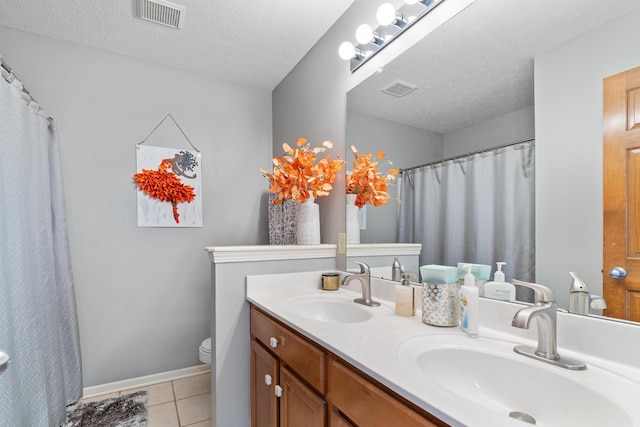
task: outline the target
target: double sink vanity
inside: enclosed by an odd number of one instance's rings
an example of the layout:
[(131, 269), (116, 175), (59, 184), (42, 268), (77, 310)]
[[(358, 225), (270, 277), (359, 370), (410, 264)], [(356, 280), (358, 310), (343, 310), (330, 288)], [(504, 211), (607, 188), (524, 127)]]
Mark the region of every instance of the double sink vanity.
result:
[(373, 308), (353, 302), (362, 295), (357, 279), (335, 291), (322, 291), (320, 271), (312, 272), (247, 276), (246, 297), (251, 306), (252, 400), (253, 425), (358, 426), (563, 426), (640, 426), (640, 365), (636, 362), (640, 346), (631, 334), (634, 327), (623, 322), (602, 321), (598, 318), (557, 313), (557, 338), (561, 356), (585, 362), (585, 370), (567, 369), (517, 354), (513, 347), (524, 344), (535, 348), (538, 340), (537, 326), (534, 321), (529, 329), (514, 328), (511, 321), (523, 305), (481, 298), (479, 338), (470, 338), (458, 328), (442, 328), (424, 324), (419, 313), (410, 318), (394, 315), (394, 281), (371, 278), (372, 297), (382, 305)]

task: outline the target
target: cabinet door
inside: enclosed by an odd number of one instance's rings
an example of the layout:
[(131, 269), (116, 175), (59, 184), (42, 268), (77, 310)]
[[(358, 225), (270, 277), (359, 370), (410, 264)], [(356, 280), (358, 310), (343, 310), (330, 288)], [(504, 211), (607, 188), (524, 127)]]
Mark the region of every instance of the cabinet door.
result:
[(329, 426), (332, 427), (354, 427), (351, 423), (344, 418), (341, 414), (334, 410), (331, 414), (330, 418), (330, 422)]
[(326, 423), (326, 402), (321, 398), (311, 389), (299, 380), (285, 367), (281, 367), (280, 374), (280, 384), (282, 388), (282, 394), (280, 404), (280, 427), (325, 427)]
[(251, 340), (251, 397), (252, 407), (251, 422), (253, 427), (278, 427), (278, 399), (275, 393), (275, 387), (278, 383), (278, 361), (255, 340)]

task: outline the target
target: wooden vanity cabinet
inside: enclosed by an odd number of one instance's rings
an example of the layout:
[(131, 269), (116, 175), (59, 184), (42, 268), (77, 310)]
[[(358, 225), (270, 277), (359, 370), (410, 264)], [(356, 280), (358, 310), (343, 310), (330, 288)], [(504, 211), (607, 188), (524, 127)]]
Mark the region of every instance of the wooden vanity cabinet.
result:
[(258, 309), (251, 305), (251, 333), (252, 427), (410, 427), (447, 427), (448, 425), (404, 399), (358, 370)]
[(327, 427), (327, 406), (324, 396), (326, 392), (326, 377), (327, 353), (320, 348), (252, 306), (251, 311), (251, 365), (252, 427)]

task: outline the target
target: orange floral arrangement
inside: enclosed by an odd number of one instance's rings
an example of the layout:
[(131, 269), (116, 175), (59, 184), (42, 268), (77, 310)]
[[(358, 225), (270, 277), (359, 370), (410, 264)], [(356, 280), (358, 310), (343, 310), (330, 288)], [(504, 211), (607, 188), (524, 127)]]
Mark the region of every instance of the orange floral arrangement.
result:
[[(357, 149), (352, 145), (350, 148), (354, 155), (355, 159), (353, 163), (353, 172), (346, 177), (346, 194), (356, 194), (355, 206), (362, 207), (367, 203), (369, 203), (376, 207), (386, 204), (391, 196), (387, 193), (388, 183), (395, 180), (395, 176), (399, 173), (399, 169), (390, 169), (387, 173), (379, 172), (379, 161), (384, 159), (386, 153), (382, 152), (376, 153), (376, 160), (373, 162), (373, 154), (359, 155)], [(385, 164), (392, 165), (389, 160), (385, 160)]]
[(172, 203), (172, 210), (175, 222), (179, 224), (179, 214), (177, 208), (178, 203), (194, 201), (195, 197), (194, 188), (190, 186), (183, 184), (176, 174), (170, 171), (173, 167), (169, 159), (163, 159), (157, 170), (149, 170), (143, 169), (142, 172), (134, 175), (134, 181), (138, 186), (141, 191), (143, 191), (151, 197), (166, 202)]
[(321, 147), (312, 148), (305, 138), (298, 138), (295, 149), (284, 143), (283, 148), (285, 155), (281, 157), (274, 157), (273, 162), (274, 168), (272, 174), (261, 168), (262, 174), (270, 180), (270, 192), (276, 194), (275, 204), (280, 204), (286, 199), (292, 199), (301, 203), (308, 199), (312, 194), (314, 198), (328, 195), (337, 177), (337, 173), (345, 162), (341, 160), (331, 160), (329, 155), (316, 162), (316, 155), (334, 146), (331, 141), (324, 141)]

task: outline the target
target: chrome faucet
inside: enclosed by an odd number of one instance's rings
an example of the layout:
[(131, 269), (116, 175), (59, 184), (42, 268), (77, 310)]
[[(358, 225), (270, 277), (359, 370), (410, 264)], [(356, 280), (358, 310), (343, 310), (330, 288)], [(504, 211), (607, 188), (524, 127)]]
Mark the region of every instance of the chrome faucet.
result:
[(535, 318), (538, 319), (537, 325), (538, 331), (538, 343), (537, 350), (527, 346), (517, 346), (513, 349), (516, 353), (571, 370), (582, 370), (586, 369), (586, 365), (582, 362), (568, 358), (562, 357), (557, 352), (556, 328), (557, 312), (557, 305), (553, 291), (549, 288), (543, 285), (516, 280), (512, 280), (512, 284), (523, 286), (533, 290), (535, 301), (534, 305), (519, 310), (515, 315), (512, 321), (512, 326), (523, 329), (529, 329), (531, 320)]
[(603, 309), (607, 308), (606, 303), (602, 296), (595, 295), (591, 295), (589, 288), (584, 281), (579, 278), (575, 272), (569, 272), (569, 274), (572, 278), (572, 282), (569, 291), (569, 312), (584, 315), (590, 315), (590, 308), (597, 309)]
[(371, 297), (371, 292), (370, 269), (368, 265), (364, 263), (355, 261), (360, 267), (360, 273), (348, 275), (343, 279), (342, 284), (344, 286), (348, 285), (350, 281), (355, 279), (360, 281), (362, 288), (362, 298), (358, 298), (354, 299), (354, 302), (365, 305), (373, 307), (380, 306), (380, 303), (372, 300)]

